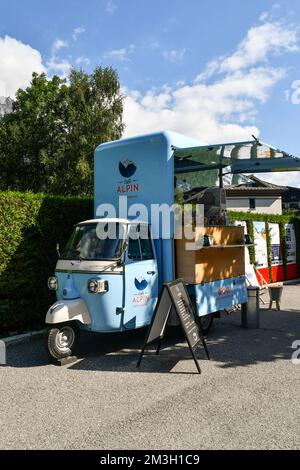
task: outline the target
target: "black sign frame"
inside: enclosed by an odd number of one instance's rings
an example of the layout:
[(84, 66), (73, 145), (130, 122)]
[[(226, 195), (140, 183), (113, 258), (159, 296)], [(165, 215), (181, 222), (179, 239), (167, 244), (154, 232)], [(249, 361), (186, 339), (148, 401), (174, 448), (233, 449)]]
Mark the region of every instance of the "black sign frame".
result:
[(184, 333), (192, 356), (199, 374), (201, 374), (201, 369), (195, 353), (195, 352), (201, 342), (209, 360), (210, 357), (200, 324), (196, 323), (195, 311), (183, 279), (179, 279), (164, 284), (153, 315), (151, 323), (148, 330), (144, 345), (142, 349), (137, 364), (139, 368), (146, 349), (153, 342), (158, 341), (156, 354), (159, 354), (161, 343), (164, 337), (166, 329), (172, 310), (178, 318)]

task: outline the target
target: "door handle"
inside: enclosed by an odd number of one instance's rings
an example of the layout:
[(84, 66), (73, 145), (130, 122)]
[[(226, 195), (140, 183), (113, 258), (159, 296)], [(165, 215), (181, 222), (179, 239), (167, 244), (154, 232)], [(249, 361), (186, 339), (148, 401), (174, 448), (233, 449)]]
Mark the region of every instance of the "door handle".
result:
[(149, 275), (153, 275), (157, 272), (153, 271), (147, 271), (147, 274)]

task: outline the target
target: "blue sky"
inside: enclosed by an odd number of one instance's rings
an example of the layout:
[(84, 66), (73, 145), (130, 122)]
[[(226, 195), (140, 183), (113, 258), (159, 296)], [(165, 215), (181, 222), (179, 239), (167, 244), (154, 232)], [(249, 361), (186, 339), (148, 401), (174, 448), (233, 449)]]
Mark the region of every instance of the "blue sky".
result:
[[(81, 0), (25, 0), (0, 0), (0, 94), (12, 95), (18, 87), (27, 85), (32, 71), (45, 71), (50, 76), (56, 73), (64, 76), (72, 65), (90, 71), (97, 65), (111, 65), (118, 70), (126, 99), (125, 110), (126, 135), (144, 133), (166, 128), (187, 134), (206, 142), (213, 142), (248, 139), (253, 132), (269, 143), (300, 156), (299, 122), (300, 108), (300, 0), (225, 0), (89, 0), (85, 2)], [(298, 184), (299, 173), (273, 176), (273, 182)]]

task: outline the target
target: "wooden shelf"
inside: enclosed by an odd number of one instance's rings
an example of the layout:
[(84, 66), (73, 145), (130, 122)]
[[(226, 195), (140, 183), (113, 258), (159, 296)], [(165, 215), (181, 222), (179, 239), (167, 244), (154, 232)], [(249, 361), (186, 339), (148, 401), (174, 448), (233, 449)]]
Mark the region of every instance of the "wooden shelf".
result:
[(231, 245), (218, 245), (204, 246), (200, 247), (200, 245), (198, 249), (205, 249), (222, 248), (220, 249), (227, 248), (243, 248), (247, 247), (254, 246), (253, 244), (233, 244)]
[[(245, 274), (245, 248), (253, 245), (248, 244), (243, 244), (240, 242), (244, 237), (244, 227), (240, 226), (222, 226), (218, 227), (195, 227), (195, 235), (192, 240), (178, 237), (175, 241), (176, 259), (176, 276), (184, 279), (186, 283), (195, 284), (199, 284), (203, 282), (211, 282), (218, 280), (241, 276)], [(203, 236), (205, 235), (212, 237), (214, 244), (210, 246), (203, 246)], [(187, 247), (187, 243), (194, 243), (194, 250)]]

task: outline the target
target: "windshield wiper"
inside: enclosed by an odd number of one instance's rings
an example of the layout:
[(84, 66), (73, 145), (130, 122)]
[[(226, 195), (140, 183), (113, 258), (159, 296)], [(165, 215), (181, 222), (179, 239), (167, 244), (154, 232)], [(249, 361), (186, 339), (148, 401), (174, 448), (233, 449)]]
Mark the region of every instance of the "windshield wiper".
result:
[(79, 257), (74, 258), (76, 257), (72, 258), (74, 257), (69, 258), (71, 262), (72, 266), (74, 264), (73, 261), (79, 261), (79, 262), (83, 261), (88, 260), (88, 259), (81, 256), (77, 256)]
[(118, 259), (110, 264), (103, 267), (105, 268), (101, 269), (102, 272), (105, 271), (110, 268), (113, 269), (114, 269), (119, 266), (122, 262), (121, 258)]
[[(93, 259), (87, 258), (80, 256), (77, 255), (76, 257), (74, 256), (75, 257), (61, 258), (62, 259), (66, 259), (70, 261), (73, 266), (76, 263), (74, 262), (91, 261), (103, 261), (105, 260), (97, 259)], [(101, 271), (105, 271), (109, 269), (109, 268), (114, 269), (119, 266), (123, 264), (121, 256), (119, 259), (113, 260), (108, 264), (101, 268)]]

